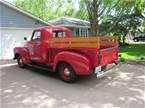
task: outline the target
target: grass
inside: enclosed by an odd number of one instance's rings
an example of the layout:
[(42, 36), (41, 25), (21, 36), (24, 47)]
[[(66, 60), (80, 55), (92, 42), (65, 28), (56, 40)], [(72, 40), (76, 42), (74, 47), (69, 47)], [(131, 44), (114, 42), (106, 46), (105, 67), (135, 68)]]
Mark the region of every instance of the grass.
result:
[(119, 54), (121, 54), (121, 59), (136, 59), (145, 58), (145, 44), (130, 44), (127, 46), (121, 46), (119, 49)]

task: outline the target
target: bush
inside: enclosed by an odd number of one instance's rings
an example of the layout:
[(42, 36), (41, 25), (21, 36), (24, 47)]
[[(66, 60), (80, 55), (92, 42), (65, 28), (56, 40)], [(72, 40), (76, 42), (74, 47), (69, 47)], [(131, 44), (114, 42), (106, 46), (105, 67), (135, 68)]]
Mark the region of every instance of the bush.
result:
[(126, 61), (126, 59), (121, 57), (121, 58), (118, 59), (122, 62)]
[(145, 58), (143, 57), (141, 57), (140, 60), (144, 60)]

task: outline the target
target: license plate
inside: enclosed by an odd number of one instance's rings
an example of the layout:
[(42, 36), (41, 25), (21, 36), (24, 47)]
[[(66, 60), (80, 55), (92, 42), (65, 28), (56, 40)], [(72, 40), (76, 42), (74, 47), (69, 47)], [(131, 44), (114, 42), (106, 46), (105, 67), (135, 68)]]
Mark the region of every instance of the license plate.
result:
[(95, 68), (95, 72), (96, 74), (100, 72), (101, 70), (101, 66)]
[(97, 77), (103, 75), (105, 71), (101, 71), (101, 66), (95, 68), (95, 73)]

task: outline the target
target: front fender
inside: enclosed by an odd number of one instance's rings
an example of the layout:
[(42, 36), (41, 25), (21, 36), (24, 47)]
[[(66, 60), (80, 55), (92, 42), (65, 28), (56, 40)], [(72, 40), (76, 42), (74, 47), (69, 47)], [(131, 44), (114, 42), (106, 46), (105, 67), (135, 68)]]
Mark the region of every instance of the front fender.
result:
[(89, 59), (86, 57), (84, 55), (72, 52), (65, 51), (60, 53), (55, 57), (54, 61), (54, 65), (53, 70), (58, 70), (56, 69), (58, 64), (61, 62), (66, 62), (70, 64), (73, 68), (74, 70), (77, 75), (90, 75), (93, 71), (92, 67), (91, 69), (91, 64)]
[(15, 47), (14, 50), (14, 56), (17, 54), (21, 55), (21, 56), (23, 60), (23, 62), (27, 64), (27, 63), (31, 63), (30, 62), (29, 52), (28, 49), (27, 49), (23, 47)]

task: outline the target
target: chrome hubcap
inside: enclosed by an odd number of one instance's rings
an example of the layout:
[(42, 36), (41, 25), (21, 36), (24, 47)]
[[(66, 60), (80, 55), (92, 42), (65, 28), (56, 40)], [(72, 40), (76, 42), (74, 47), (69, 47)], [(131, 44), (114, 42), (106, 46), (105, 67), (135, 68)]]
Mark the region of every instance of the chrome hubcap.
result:
[(22, 59), (20, 59), (19, 62), (22, 63)]
[(68, 68), (65, 68), (64, 71), (65, 76), (66, 75), (70, 75), (70, 72)]

